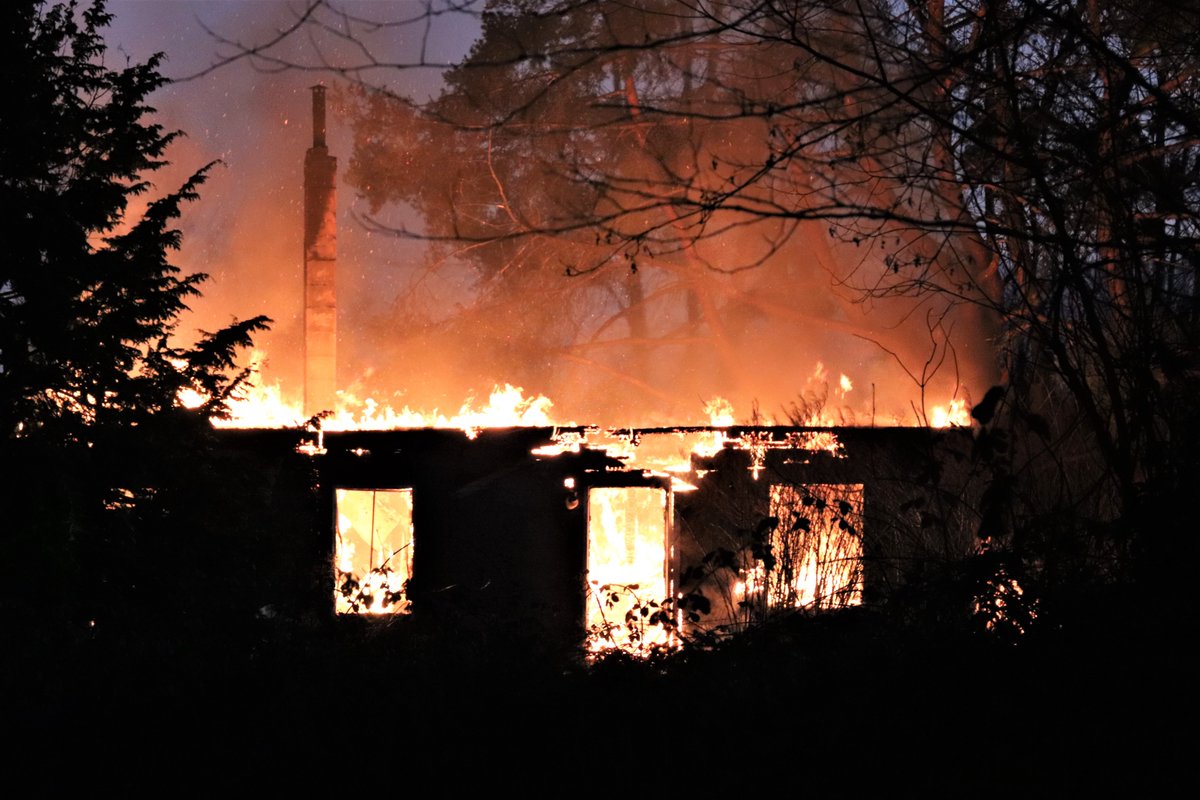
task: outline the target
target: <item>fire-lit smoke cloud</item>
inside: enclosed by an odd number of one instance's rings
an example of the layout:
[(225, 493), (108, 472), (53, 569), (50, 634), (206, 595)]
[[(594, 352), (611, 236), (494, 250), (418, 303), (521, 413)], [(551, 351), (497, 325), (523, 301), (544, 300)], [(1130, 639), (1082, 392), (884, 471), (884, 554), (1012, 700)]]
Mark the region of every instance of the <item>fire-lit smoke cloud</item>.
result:
[[(331, 86), (329, 152), (339, 159), (338, 301), (339, 381), (347, 391), (397, 405), (451, 410), (468, 397), (485, 397), (494, 384), (512, 383), (554, 399), (556, 419), (616, 425), (699, 421), (707, 398), (728, 396), (743, 420), (754, 404), (779, 422), (795, 402), (824, 404), (827, 420), (877, 425), (916, 420), (921, 411), (965, 389), (981, 396), (990, 369), (975, 345), (949, 353), (930, 338), (930, 321), (941, 309), (895, 298), (858, 303), (857, 278), (883, 269), (883, 253), (831, 237), (825, 224), (804, 224), (756, 269), (724, 275), (719, 268), (753, 262), (764, 245), (760, 230), (745, 228), (711, 240), (686, 258), (609, 265), (594, 275), (567, 278), (564, 258), (529, 271), (483, 275), (467, 256), (451, 247), (437, 248), (361, 225), (365, 217), (421, 232), (434, 226), (403, 202), (370, 206), (370, 174), (404, 169), (421, 181), (434, 164), (406, 161), (403, 147), (356, 154), (349, 96), (337, 75), (294, 69), (269, 71), (249, 58), (200, 74), (234, 49), (213, 39), (203, 28), (248, 44), (265, 41), (294, 21), (298, 4), (282, 2), (111, 2), (116, 19), (109, 45), (140, 61), (159, 49), (166, 53), (165, 75), (185, 79), (153, 95), (161, 123), (187, 132), (171, 149), (172, 164), (153, 178), (163, 192), (209, 161), (221, 161), (182, 221), (184, 245), (177, 262), (184, 269), (213, 275), (183, 326), (209, 329), (262, 312), (276, 319), (273, 330), (258, 341), (267, 358), (263, 377), (298, 398), (302, 373), (302, 168), (311, 133), (309, 86), (323, 80)], [(433, 48), (426, 60), (454, 62), (466, 55), (479, 26), (468, 16), (449, 17), (427, 37), (421, 27), (394, 29), (375, 43), (407, 64), (421, 59), (420, 47)], [(431, 70), (393, 70), (364, 77), (419, 100), (437, 95), (439, 75)], [(313, 39), (299, 34), (273, 53), (281, 59), (313, 65)], [(365, 2), (342, 5), (378, 19), (400, 19), (412, 3)], [(923, 397), (914, 377), (931, 357), (944, 363)], [(970, 321), (951, 316), (944, 327), (968, 342)], [(317, 43), (327, 59), (351, 44), (328, 38)], [(624, 311), (634, 293), (641, 299), (637, 316)], [(440, 213), (475, 213), (449, 201)], [(524, 257), (518, 246), (510, 258), (515, 265)]]
[[(150, 176), (159, 194), (175, 189), (194, 171), (217, 160), (197, 202), (186, 207), (180, 225), (185, 237), (175, 263), (187, 272), (206, 272), (212, 276), (181, 325), (182, 336), (226, 325), (231, 319), (266, 314), (276, 320), (272, 330), (258, 338), (259, 348), (266, 353), (265, 378), (298, 393), (302, 370), (303, 263), (302, 258), (303, 158), (312, 136), (309, 86), (321, 81), (336, 83), (328, 74), (295, 70), (269, 72), (245, 59), (204, 72), (237, 50), (209, 33), (247, 43), (262, 41), (293, 22), (304, 4), (266, 0), (183, 0), (167, 3), (115, 0), (107, 5), (115, 20), (108, 30), (109, 58), (142, 62), (158, 51), (165, 54), (162, 74), (177, 81), (152, 95), (156, 122), (185, 134), (169, 150), (170, 165)], [(422, 258), (422, 246), (389, 238), (385, 243), (353, 223), (355, 192), (343, 189), (339, 237), (342, 270), (339, 279), (343, 359), (342, 370), (350, 381), (372, 369), (375, 344), (362, 334), (361, 322), (387, 314), (395, 293), (396, 273)], [(334, 110), (329, 131), (330, 152), (347, 164), (350, 156), (349, 127)], [(444, 58), (460, 57), (470, 43), (470, 26), (443, 34)], [(437, 83), (435, 72), (416, 70), (403, 74), (405, 92), (429, 93)], [(411, 11), (410, 2), (349, 3), (351, 10), (381, 15)], [(275, 53), (298, 61), (311, 59), (309, 38), (300, 37)], [(396, 36), (392, 47), (402, 55), (420, 48), (417, 37)], [(336, 53), (337, 40), (328, 36), (321, 44)]]

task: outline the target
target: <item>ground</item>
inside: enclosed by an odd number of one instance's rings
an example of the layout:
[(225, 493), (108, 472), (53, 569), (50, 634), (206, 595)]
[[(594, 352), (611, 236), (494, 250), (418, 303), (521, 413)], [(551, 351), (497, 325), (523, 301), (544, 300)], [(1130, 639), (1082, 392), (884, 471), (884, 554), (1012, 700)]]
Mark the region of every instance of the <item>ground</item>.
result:
[[(313, 625), (270, 619), (223, 630), (181, 626), (55, 641), (50, 636), (16, 643), (5, 658), (10, 757), (50, 786), (73, 786), (84, 776), (96, 785), (154, 785), (158, 779), (247, 786), (294, 781), (356, 793), (373, 785), (398, 791), (431, 778), (449, 787), (475, 784), (594, 794), (703, 788), (705, 793), (831, 790), (853, 794), (874, 785), (938, 792), (990, 789), (1149, 789), (1186, 776), (1195, 751), (1196, 659), (1182, 644), (1182, 619), (1109, 611), (1105, 615), (1008, 643), (971, 632), (921, 629), (863, 609), (819, 619), (797, 618), (711, 650), (688, 651), (650, 662), (614, 657), (594, 664), (542, 650), (528, 632), (475, 631), (456, 636), (422, 629), (411, 620), (376, 625), (359, 620)], [(45, 758), (57, 767), (34, 768)]]

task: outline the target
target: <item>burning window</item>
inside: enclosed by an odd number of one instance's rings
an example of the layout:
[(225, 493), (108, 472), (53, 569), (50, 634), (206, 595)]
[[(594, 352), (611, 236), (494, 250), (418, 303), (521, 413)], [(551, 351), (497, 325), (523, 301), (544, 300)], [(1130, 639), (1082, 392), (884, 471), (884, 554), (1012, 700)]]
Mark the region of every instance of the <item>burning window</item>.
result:
[(413, 532), (413, 493), (411, 489), (388, 489), (370, 490), (336, 489), (337, 520), (335, 564), (335, 605), (337, 614), (388, 614), (407, 612), (406, 584), (412, 574)]
[(764, 592), (766, 608), (828, 609), (862, 604), (862, 536), (863, 484), (825, 484), (799, 485), (777, 484), (770, 487), (770, 515), (779, 521), (771, 536), (773, 564), (758, 562), (757, 575), (746, 581), (748, 590), (755, 582), (759, 592)]
[(588, 589), (586, 621), (590, 649), (596, 651), (617, 648), (635, 651), (671, 642), (669, 630), (656, 623), (667, 613), (663, 602), (670, 597), (667, 574), (669, 497), (666, 489), (642, 486), (591, 488), (588, 493)]

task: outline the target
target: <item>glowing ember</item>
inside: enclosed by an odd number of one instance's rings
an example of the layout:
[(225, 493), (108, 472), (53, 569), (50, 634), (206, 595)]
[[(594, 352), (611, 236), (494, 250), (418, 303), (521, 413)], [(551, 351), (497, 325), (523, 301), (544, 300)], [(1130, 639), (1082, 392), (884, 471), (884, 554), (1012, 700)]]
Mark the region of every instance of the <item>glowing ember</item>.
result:
[(1039, 605), (1036, 599), (1028, 596), (1018, 580), (1007, 575), (1002, 568), (987, 583), (974, 602), (974, 611), (976, 618), (982, 620), (987, 631), (995, 634), (1024, 635), (1038, 617)]

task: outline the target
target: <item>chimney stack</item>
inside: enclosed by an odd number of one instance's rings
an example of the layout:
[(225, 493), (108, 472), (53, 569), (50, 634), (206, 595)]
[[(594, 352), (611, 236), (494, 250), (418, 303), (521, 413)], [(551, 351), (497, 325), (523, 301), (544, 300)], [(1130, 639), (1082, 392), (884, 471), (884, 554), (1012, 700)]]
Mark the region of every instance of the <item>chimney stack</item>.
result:
[(336, 369), (336, 180), (337, 160), (328, 153), (326, 141), (325, 86), (312, 86), (313, 116), (313, 146), (306, 152), (304, 176), (304, 275), (305, 279), (304, 340), (304, 413), (309, 416), (334, 408), (337, 388)]
[(312, 87), (313, 129), (313, 147), (326, 147), (325, 85), (318, 84)]

